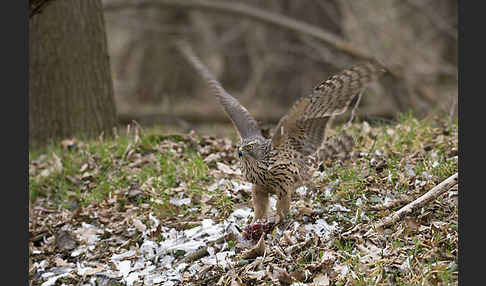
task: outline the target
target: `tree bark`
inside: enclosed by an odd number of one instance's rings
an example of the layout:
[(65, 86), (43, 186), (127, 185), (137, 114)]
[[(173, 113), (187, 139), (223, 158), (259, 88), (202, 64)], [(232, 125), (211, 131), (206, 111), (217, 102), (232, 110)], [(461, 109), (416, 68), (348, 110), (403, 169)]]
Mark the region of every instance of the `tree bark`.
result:
[(30, 146), (38, 146), (47, 144), (56, 139), (74, 136), (85, 136), (89, 137), (98, 136), (103, 132), (109, 135), (116, 121), (116, 112), (113, 93), (113, 85), (107, 50), (107, 44), (101, 0), (64, 0), (53, 2), (44, 9), (42, 14), (32, 18), (29, 22), (29, 138)]

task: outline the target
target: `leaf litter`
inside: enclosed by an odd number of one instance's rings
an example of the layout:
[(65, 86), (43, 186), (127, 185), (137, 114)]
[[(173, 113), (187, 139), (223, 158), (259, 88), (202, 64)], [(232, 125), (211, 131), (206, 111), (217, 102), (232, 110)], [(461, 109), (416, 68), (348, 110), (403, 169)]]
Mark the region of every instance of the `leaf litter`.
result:
[[(394, 126), (373, 126), (367, 123), (353, 124), (352, 130), (360, 139), (354, 156), (346, 161), (326, 162), (314, 175), (316, 188), (299, 187), (295, 192), (289, 219), (276, 226), (270, 220), (249, 226), (253, 215), (251, 204), (251, 185), (243, 180), (231, 140), (197, 135), (147, 135), (139, 130), (118, 153), (115, 149), (107, 160), (88, 144), (77, 140), (64, 141), (59, 152), (43, 154), (29, 161), (29, 178), (44, 193), (31, 202), (29, 222), (30, 239), (29, 275), (32, 285), (267, 285), (345, 285), (365, 282), (380, 285), (401, 282), (409, 284), (457, 284), (457, 187), (411, 216), (385, 230), (370, 230), (372, 224), (431, 188), (457, 169), (457, 129), (445, 136), (443, 123), (426, 125), (410, 139), (410, 130), (418, 129), (417, 119), (407, 119)], [(63, 188), (81, 203), (68, 208), (59, 205), (58, 193), (48, 179), (71, 176), (71, 180), (55, 187)], [(81, 154), (75, 172), (69, 168), (67, 152), (73, 157)], [(108, 182), (106, 192), (96, 187), (104, 180)], [(97, 199), (91, 199), (96, 192), (105, 192)]]

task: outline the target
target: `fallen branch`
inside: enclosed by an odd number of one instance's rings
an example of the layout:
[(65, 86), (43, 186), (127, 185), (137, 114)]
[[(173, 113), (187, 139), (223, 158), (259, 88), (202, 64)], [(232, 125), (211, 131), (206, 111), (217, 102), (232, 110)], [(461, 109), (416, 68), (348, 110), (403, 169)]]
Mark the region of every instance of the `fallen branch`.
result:
[(67, 223), (65, 222), (61, 222), (51, 227), (49, 227), (46, 229), (41, 230), (36, 232), (36, 233), (28, 233), (30, 234), (29, 241), (33, 242), (37, 242), (43, 239), (43, 237), (50, 235), (53, 235), (54, 233), (53, 229), (57, 229), (65, 225)]
[(157, 1), (151, 0), (145, 0), (144, 1), (117, 3), (112, 3), (104, 5), (104, 11), (109, 12), (128, 9), (139, 9), (154, 8), (165, 9), (170, 7), (205, 10), (246, 17), (257, 21), (293, 31), (303, 35), (307, 35), (319, 40), (330, 45), (340, 51), (363, 60), (375, 60), (373, 56), (361, 50), (354, 47), (352, 43), (344, 40), (336, 35), (316, 26), (299, 21), (275, 12), (264, 11), (260, 8), (256, 8), (243, 4), (235, 2), (231, 2), (199, 0), (161, 0)]
[(192, 263), (192, 262), (200, 259), (208, 255), (209, 255), (208, 248), (210, 246), (205, 246), (191, 253), (185, 257), (180, 261), (175, 265), (179, 265), (181, 263)]
[(290, 256), (291, 255), (296, 251), (297, 251), (303, 248), (307, 248), (313, 240), (311, 236), (310, 238), (309, 238), (303, 242), (296, 244), (292, 245), (288, 247), (284, 250), (285, 253)]
[(391, 209), (399, 206), (402, 205), (410, 203), (412, 200), (413, 199), (408, 197), (404, 197), (396, 200), (393, 200), (383, 204), (371, 206), (370, 207), (366, 209), (370, 211), (375, 211)]
[(175, 222), (169, 223), (165, 226), (167, 227), (172, 228), (179, 230), (189, 229), (194, 227), (201, 226), (202, 222), (198, 221), (183, 221), (179, 222)]
[(377, 229), (381, 229), (390, 226), (400, 220), (407, 215), (422, 207), (439, 196), (447, 191), (452, 187), (457, 184), (458, 180), (458, 173), (454, 174), (439, 184), (423, 195), (391, 215), (385, 218), (379, 223), (374, 227)]
[(222, 243), (228, 240), (230, 240), (234, 239), (234, 235), (233, 233), (229, 233), (211, 242), (208, 242), (206, 246), (200, 248), (189, 254), (176, 263), (176, 265), (178, 265), (182, 263), (190, 263), (208, 255), (209, 255), (208, 248), (208, 247), (212, 247), (213, 245)]

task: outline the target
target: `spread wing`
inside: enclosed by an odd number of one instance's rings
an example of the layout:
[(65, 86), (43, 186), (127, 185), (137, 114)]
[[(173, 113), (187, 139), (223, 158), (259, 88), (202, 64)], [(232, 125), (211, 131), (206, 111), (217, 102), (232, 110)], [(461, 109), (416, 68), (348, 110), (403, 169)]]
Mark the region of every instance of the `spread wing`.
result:
[(278, 123), (273, 133), (272, 144), (275, 147), (284, 144), (289, 144), (297, 151), (305, 155), (310, 155), (317, 151), (323, 142), (326, 126), (329, 119), (333, 116), (345, 112), (354, 97), (358, 95), (365, 87), (369, 83), (379, 77), (385, 70), (382, 65), (377, 62), (368, 62), (345, 70), (331, 77), (317, 86), (310, 95), (302, 97), (296, 101), (287, 114)]
[(186, 59), (207, 82), (213, 93), (217, 98), (219, 102), (223, 107), (226, 113), (236, 128), (241, 138), (247, 138), (256, 135), (261, 135), (261, 132), (255, 119), (250, 114), (245, 107), (240, 104), (235, 98), (225, 91), (221, 85), (207, 68), (194, 53), (188, 43), (183, 41), (177, 41), (176, 46)]

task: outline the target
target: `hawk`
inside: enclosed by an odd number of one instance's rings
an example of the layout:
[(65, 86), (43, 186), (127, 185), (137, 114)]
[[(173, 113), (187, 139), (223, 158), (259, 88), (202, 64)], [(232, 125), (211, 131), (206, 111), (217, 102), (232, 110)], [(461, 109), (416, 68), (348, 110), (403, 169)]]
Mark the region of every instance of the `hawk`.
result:
[(204, 78), (239, 134), (240, 140), (237, 146), (237, 152), (242, 172), (246, 180), (252, 183), (252, 203), (254, 211), (253, 222), (267, 217), (269, 208), (269, 197), (272, 193), (277, 196), (276, 212), (278, 221), (282, 221), (289, 213), (291, 196), (293, 191), (310, 180), (312, 173), (323, 159), (338, 152), (348, 150), (353, 143), (352, 137), (348, 135), (325, 140), (325, 131), (329, 119), (336, 115), (344, 113), (354, 98), (360, 94), (370, 82), (374, 81), (385, 72), (385, 68), (377, 61), (369, 61), (344, 70), (317, 85), (308, 95), (303, 96), (296, 101), (285, 116), (281, 118), (274, 130), (271, 138), (265, 138), (262, 134), (257, 122), (245, 108), (233, 96), (229, 94), (195, 54), (187, 42), (177, 41), (177, 48), (198, 73)]

